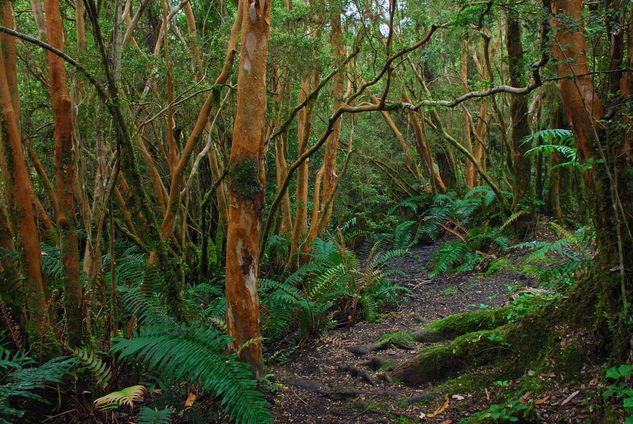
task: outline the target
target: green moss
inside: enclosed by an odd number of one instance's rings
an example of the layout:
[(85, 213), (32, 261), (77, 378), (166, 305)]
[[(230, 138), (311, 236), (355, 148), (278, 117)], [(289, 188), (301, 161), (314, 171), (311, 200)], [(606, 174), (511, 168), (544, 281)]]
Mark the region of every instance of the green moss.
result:
[(509, 323), (493, 329), (476, 331), (460, 335), (447, 345), (438, 345), (424, 348), (413, 358), (393, 368), (394, 375), (408, 384), (417, 385), (427, 382), (441, 380), (456, 375), (462, 370), (492, 363), (504, 370), (504, 374), (511, 378), (522, 375), (529, 364), (541, 357), (541, 353), (547, 354), (548, 350), (558, 342), (560, 333), (551, 328), (551, 311), (545, 307), (542, 314), (525, 317), (519, 321)]
[(579, 380), (581, 376), (581, 372), (587, 360), (586, 347), (582, 341), (577, 339), (566, 340), (566, 342), (559, 351), (554, 354), (553, 357), (554, 364), (553, 371), (557, 374), (563, 375), (566, 381), (570, 382), (574, 382)]
[(454, 295), (458, 292), (457, 291), (455, 288), (451, 287), (440, 292), (439, 294), (445, 296), (449, 296)]
[(450, 339), (460, 335), (475, 331), (491, 329), (507, 323), (511, 312), (509, 307), (495, 309), (471, 311), (450, 316), (434, 322), (413, 333), (411, 336), (417, 341), (427, 343)]
[(378, 344), (382, 346), (394, 343), (404, 345), (409, 345), (411, 341), (415, 341), (411, 336), (409, 330), (404, 332), (398, 332), (385, 334), (379, 339)]
[(499, 352), (508, 350), (505, 334), (505, 327), (500, 327), (494, 330), (483, 330), (462, 335), (453, 340), (449, 345), (438, 345), (425, 348), (415, 357), (398, 366), (394, 370), (394, 375), (409, 384), (418, 385), (425, 382), (439, 380), (454, 375), (466, 366), (475, 366), (484, 364), (489, 362), (498, 356)]
[(488, 268), (485, 273), (486, 278), (487, 277), (498, 272), (500, 272), (508, 268), (511, 268), (511, 261), (507, 258), (501, 257), (491, 262)]
[(260, 174), (257, 159), (245, 158), (239, 160), (232, 164), (229, 173), (229, 189), (236, 195), (242, 198), (249, 199), (253, 198), (256, 195), (263, 192), (264, 187), (260, 179)]
[(529, 264), (524, 264), (520, 269), (520, 273), (527, 276), (528, 277), (539, 279), (540, 277), (543, 273), (543, 268), (535, 265)]

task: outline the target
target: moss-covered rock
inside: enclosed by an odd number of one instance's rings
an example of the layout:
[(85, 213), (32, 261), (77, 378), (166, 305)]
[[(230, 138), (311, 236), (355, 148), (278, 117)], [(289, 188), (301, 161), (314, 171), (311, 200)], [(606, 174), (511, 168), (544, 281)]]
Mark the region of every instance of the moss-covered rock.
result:
[(480, 310), (462, 313), (450, 316), (434, 322), (412, 333), (411, 336), (414, 340), (425, 343), (432, 343), (452, 339), (458, 336), (475, 331), (488, 330), (498, 327), (507, 323), (511, 314), (511, 307), (503, 307), (503, 308)]

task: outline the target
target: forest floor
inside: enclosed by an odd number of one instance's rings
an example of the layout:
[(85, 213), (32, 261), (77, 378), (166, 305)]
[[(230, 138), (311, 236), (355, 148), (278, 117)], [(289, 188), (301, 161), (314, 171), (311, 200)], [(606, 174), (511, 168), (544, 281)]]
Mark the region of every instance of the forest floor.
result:
[[(466, 383), (461, 391), (459, 384), (429, 384), (423, 387), (409, 387), (393, 380), (381, 369), (385, 364), (396, 363), (411, 357), (425, 345), (397, 336), (449, 315), (488, 306), (497, 307), (508, 303), (513, 292), (535, 289), (537, 281), (512, 269), (486, 276), (483, 272), (465, 272), (429, 278), (426, 269), (429, 257), (437, 246), (413, 247), (407, 256), (394, 259), (387, 263), (387, 269), (400, 269), (406, 276), (398, 276), (398, 283), (409, 290), (391, 310), (384, 311), (376, 323), (363, 322), (342, 328), (330, 330), (317, 340), (289, 352), (284, 361), (269, 367), (276, 385), (268, 395), (276, 423), (406, 423), (417, 422), (453, 424), (495, 404), (503, 403), (504, 395), (523, 389), (514, 381), (493, 381), (488, 386), (477, 389)], [(565, 383), (561, 376), (553, 374), (539, 376), (542, 386), (538, 394), (524, 393), (523, 403), (532, 402), (542, 423), (598, 422), (592, 418), (592, 407), (598, 402), (596, 392), (597, 377), (590, 383)], [(494, 364), (470, 372), (471, 374), (489, 373)], [(377, 347), (378, 342), (390, 336), (396, 342)], [(520, 261), (520, 253), (515, 251), (508, 256), (513, 263)], [(598, 377), (600, 371), (597, 367), (588, 372)]]

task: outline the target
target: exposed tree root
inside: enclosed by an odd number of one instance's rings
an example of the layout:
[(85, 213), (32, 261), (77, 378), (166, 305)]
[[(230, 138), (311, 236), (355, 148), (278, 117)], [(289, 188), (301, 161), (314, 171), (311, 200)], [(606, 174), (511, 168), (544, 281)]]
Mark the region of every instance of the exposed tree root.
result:
[(414, 357), (392, 368), (392, 374), (407, 384), (417, 386), (427, 382), (433, 382), (455, 376), (464, 370), (488, 364), (493, 364), (504, 370), (506, 377), (512, 378), (522, 375), (529, 369), (542, 368), (553, 370), (569, 379), (577, 378), (586, 360), (587, 354), (595, 345), (589, 331), (567, 325), (563, 319), (558, 302), (551, 302), (532, 309), (532, 313), (513, 322), (508, 322), (513, 315), (510, 307), (491, 310), (463, 313), (451, 316), (435, 322), (414, 333), (415, 339), (425, 342), (444, 340), (455, 337), (448, 345), (440, 344), (424, 348)]

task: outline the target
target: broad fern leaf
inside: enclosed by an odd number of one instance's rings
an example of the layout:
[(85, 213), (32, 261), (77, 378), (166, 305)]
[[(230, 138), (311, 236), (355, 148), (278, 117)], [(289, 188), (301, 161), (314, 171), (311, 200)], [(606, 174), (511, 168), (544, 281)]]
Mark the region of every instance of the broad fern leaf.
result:
[(122, 390), (113, 392), (94, 400), (94, 403), (97, 408), (101, 410), (111, 409), (115, 409), (122, 405), (126, 405), (132, 408), (134, 402), (142, 401), (147, 390), (145, 386), (141, 385), (135, 385), (122, 389)]

